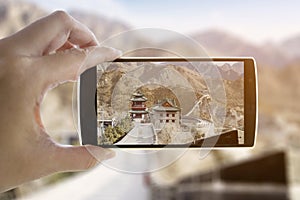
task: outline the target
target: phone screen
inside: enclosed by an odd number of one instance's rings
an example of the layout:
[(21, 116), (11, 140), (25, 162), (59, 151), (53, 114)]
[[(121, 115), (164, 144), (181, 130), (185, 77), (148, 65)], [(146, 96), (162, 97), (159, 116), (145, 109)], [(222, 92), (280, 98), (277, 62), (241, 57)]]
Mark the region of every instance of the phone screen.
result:
[(244, 97), (245, 93), (244, 78), (244, 61), (226, 61), (221, 61), (117, 61), (97, 66), (96, 110), (97, 116), (97, 141), (99, 145), (136, 146), (134, 145), (152, 146), (189, 144), (195, 147), (203, 145), (204, 141), (218, 140), (220, 146), (242, 146), (246, 143), (244, 134), (245, 126), (244, 120), (245, 116)]

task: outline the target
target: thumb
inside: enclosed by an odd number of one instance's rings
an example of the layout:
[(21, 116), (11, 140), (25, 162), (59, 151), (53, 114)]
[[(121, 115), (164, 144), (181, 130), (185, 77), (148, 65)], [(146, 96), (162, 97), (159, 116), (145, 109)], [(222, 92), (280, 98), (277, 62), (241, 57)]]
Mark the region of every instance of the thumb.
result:
[(55, 154), (56, 170), (57, 172), (68, 171), (79, 171), (86, 170), (93, 167), (103, 160), (106, 160), (115, 156), (115, 152), (111, 150), (102, 148), (96, 146), (86, 145), (84, 146), (59, 146), (57, 151)]
[(93, 46), (83, 50), (85, 53), (86, 54), (85, 59), (82, 63), (80, 67), (77, 72), (79, 73), (76, 75), (79, 75), (86, 70), (101, 63), (109, 61), (112, 61), (121, 56), (122, 52), (121, 51), (110, 47), (100, 46)]
[(78, 76), (79, 75), (83, 72), (89, 68), (93, 67), (101, 63), (109, 61), (112, 61), (121, 56), (122, 52), (121, 51), (110, 47), (100, 46), (92, 46), (94, 47), (89, 47), (83, 50), (86, 52), (86, 56), (84, 61), (80, 67), (78, 71), (79, 72)]

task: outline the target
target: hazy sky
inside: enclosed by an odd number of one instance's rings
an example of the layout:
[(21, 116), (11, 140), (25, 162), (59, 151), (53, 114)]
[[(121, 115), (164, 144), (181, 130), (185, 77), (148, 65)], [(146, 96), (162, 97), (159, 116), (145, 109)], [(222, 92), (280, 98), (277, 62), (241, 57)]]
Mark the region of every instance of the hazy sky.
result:
[(137, 28), (142, 27), (148, 27), (165, 28), (177, 31), (183, 33), (189, 33), (204, 30), (210, 28), (225, 30), (240, 36), (253, 42), (258, 43), (269, 41), (277, 42), (283, 39), (300, 33), (300, 0), (253, 0), (249, 1), (233, 0), (228, 0), (224, 1), (220, 0), (183, 0), (179, 1), (171, 0), (149, 0), (145, 1), (139, 0), (78, 0), (74, 1), (70, 0), (25, 0), (35, 2), (45, 8), (50, 10), (63, 9), (68, 10), (72, 9), (87, 10), (90, 12), (102, 14), (113, 18), (117, 18), (126, 22)]

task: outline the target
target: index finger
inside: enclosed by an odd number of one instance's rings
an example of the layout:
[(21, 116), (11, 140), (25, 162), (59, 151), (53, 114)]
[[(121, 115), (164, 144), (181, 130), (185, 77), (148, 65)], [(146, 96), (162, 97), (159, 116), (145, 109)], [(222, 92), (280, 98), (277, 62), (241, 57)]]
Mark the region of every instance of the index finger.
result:
[(36, 55), (43, 55), (56, 50), (63, 46), (67, 41), (82, 48), (85, 48), (91, 46), (96, 46), (98, 43), (96, 38), (94, 35), (87, 27), (80, 23), (64, 11), (57, 11), (49, 15), (36, 21), (14, 35), (12, 37), (17, 41), (19, 53), (23, 54)]

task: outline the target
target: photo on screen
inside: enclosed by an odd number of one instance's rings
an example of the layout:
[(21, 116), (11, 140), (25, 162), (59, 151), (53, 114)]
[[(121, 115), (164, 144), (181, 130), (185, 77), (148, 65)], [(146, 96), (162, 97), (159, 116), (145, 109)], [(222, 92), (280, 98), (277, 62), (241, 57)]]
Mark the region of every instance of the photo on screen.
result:
[[(203, 141), (211, 138), (218, 137), (231, 144), (244, 145), (244, 62), (227, 62), (221, 61), (206, 62), (202, 61), (184, 62), (142, 62), (113, 62), (100, 65), (97, 68), (97, 136), (99, 145), (152, 145), (189, 144), (192, 146), (201, 146)], [(211, 92), (207, 86), (207, 80), (218, 79), (223, 85), (225, 92), (225, 99), (214, 99), (210, 93)], [(214, 110), (212, 104), (222, 104), (225, 109), (225, 120), (220, 124), (214, 119), (218, 111)], [(204, 65), (206, 68), (213, 67), (218, 71), (217, 75), (207, 76), (196, 69)]]

